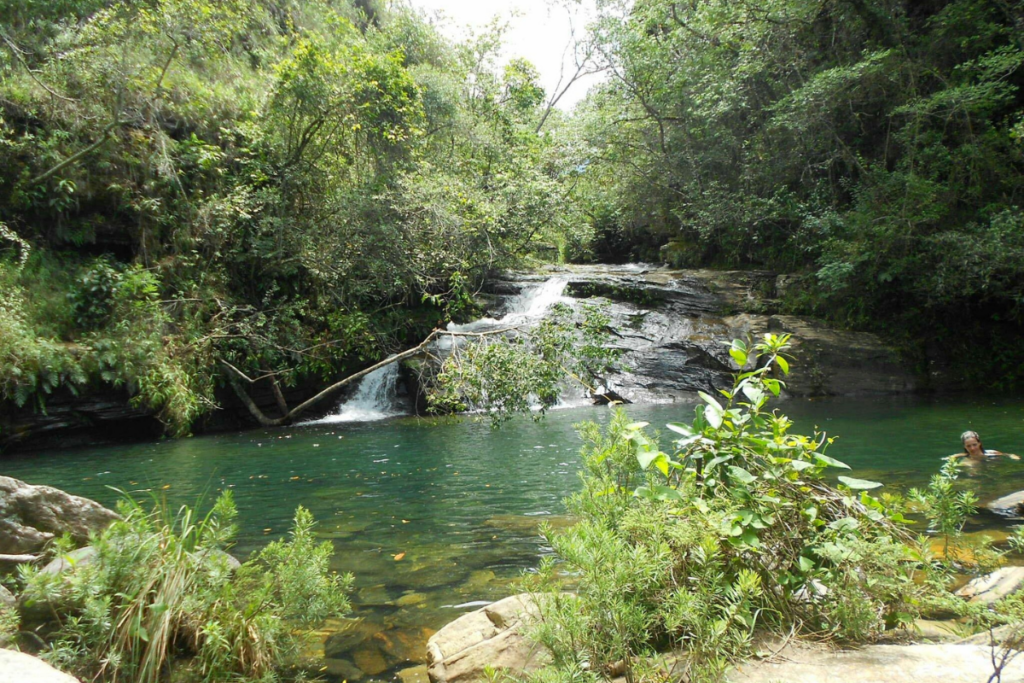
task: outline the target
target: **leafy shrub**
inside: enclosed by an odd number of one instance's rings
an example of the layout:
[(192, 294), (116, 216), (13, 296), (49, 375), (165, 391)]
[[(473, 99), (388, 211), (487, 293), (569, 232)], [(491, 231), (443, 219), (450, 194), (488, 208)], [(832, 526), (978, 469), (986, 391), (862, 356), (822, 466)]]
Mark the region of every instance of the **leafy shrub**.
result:
[(176, 680), (277, 679), (282, 669), (297, 654), (302, 635), (295, 628), (314, 624), (350, 608), (345, 595), (352, 577), (329, 574), (328, 563), (332, 550), (329, 543), (316, 544), (312, 534), (313, 516), (300, 506), (289, 541), (274, 542), (233, 572), (224, 549), (234, 534), (236, 510), (230, 492), (223, 493), (206, 516), (199, 519), (193, 509), (183, 506), (173, 517), (162, 504), (149, 511), (128, 497), (117, 506), (123, 517), (95, 540), (96, 557), (58, 574), (44, 574), (25, 568), (21, 575), (28, 598), (56, 606), (57, 627), (45, 656), (59, 667), (96, 680), (156, 683), (172, 670)]
[(720, 680), (731, 659), (744, 653), (757, 630), (788, 634), (792, 629), (856, 641), (870, 639), (885, 629), (909, 623), (919, 613), (921, 601), (938, 589), (934, 581), (915, 581), (914, 571), (921, 566), (899, 525), (903, 516), (867, 492), (882, 484), (841, 476), (838, 488), (826, 483), (827, 469), (848, 467), (823, 453), (830, 442), (824, 435), (790, 435), (786, 416), (764, 410), (769, 397), (778, 394), (783, 383), (773, 375), (789, 370), (783, 354), (788, 338), (769, 335), (751, 351), (739, 341), (729, 351), (741, 368), (751, 365), (757, 369), (739, 374), (732, 389), (721, 391), (724, 401), (704, 393), (692, 424), (672, 423), (667, 427), (679, 436), (670, 455), (645, 433), (646, 423), (631, 423), (621, 410), (615, 414), (605, 432), (593, 424), (583, 425), (584, 490), (569, 500), (569, 510), (581, 519), (577, 525), (560, 533), (545, 531), (562, 563), (546, 563), (537, 580), (539, 586), (556, 585), (567, 574), (575, 580), (574, 593), (547, 599), (533, 634), (553, 652), (556, 670), (542, 675), (561, 680), (608, 675), (622, 665), (628, 681), (644, 679), (645, 656), (664, 648), (684, 648), (683, 680)]

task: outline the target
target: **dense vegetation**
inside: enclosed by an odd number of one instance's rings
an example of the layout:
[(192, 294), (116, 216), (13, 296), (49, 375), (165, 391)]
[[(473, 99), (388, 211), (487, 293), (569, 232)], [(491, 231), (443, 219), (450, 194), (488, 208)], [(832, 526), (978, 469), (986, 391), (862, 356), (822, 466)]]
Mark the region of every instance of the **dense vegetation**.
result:
[(570, 117), (551, 114), (532, 65), (517, 58), (498, 68), (501, 26), (493, 25), (464, 43), (452, 43), (408, 5), (370, 0), (130, 0), (6, 0), (0, 11), (0, 401), (42, 406), (48, 393), (116, 386), (179, 434), (231, 396), (228, 377), (247, 391), (258, 383), (269, 406), (285, 387), (314, 388), (419, 342), (440, 322), (471, 312), (471, 293), (493, 268), (517, 264), (532, 253), (574, 260), (662, 260), (678, 266), (753, 267), (800, 274), (780, 302), (785, 311), (823, 315), (842, 325), (888, 332), (923, 373), (954, 363), (943, 379), (1006, 388), (1023, 379), (1024, 199), (1024, 4), (1019, 0), (773, 0), (769, 2), (600, 0), (596, 20), (575, 48), (583, 71), (605, 69), (607, 78)]
[(759, 267), (806, 274), (787, 301), (790, 310), (823, 314), (849, 326), (899, 332), (901, 342), (921, 360), (958, 359), (974, 376), (1007, 386), (1024, 378), (1020, 362), (1024, 280), (1024, 4), (1017, 0), (794, 0), (603, 1), (589, 41), (610, 76), (588, 99), (566, 132), (566, 150), (575, 151), (579, 176), (574, 192), (596, 233), (592, 258), (662, 260), (683, 266)]
[[(568, 499), (569, 510), (579, 521), (568, 529), (544, 531), (556, 553), (527, 584), (539, 592), (540, 618), (532, 625), (532, 635), (553, 653), (550, 667), (518, 678), (532, 683), (595, 682), (624, 676), (626, 681), (675, 681), (710, 683), (723, 680), (728, 669), (771, 636), (862, 643), (899, 628), (911, 630), (920, 615), (957, 614), (966, 632), (1010, 625), (993, 640), (1011, 659), (1020, 647), (1024, 594), (1019, 593), (992, 604), (969, 603), (947, 592), (957, 573), (988, 571), (1003, 562), (1005, 553), (984, 541), (971, 548), (961, 532), (977, 500), (957, 486), (958, 460), (949, 460), (926, 489), (911, 491), (914, 509), (940, 541), (937, 548), (907, 516), (909, 502), (897, 493), (878, 493), (884, 483), (833, 474), (849, 467), (825, 453), (832, 441), (823, 434), (796, 435), (787, 416), (767, 407), (788, 372), (786, 337), (768, 336), (752, 348), (735, 341), (730, 352), (740, 369), (732, 388), (703, 396), (691, 423), (670, 423), (671, 449), (663, 452), (643, 422), (633, 424), (620, 409), (604, 429), (593, 423), (582, 424), (582, 490)], [(1012, 551), (1024, 551), (1024, 527), (1018, 527), (1009, 541)]]
[(138, 404), (158, 414), (172, 432), (181, 433), (215, 404), (225, 362), (252, 377), (286, 385), (342, 375), (422, 338), (432, 327), (467, 306), (467, 293), (488, 270), (524, 256), (539, 237), (552, 237), (565, 216), (543, 145), (528, 122), (543, 97), (531, 65), (515, 60), (500, 72), (495, 65), (500, 26), (464, 44), (451, 45), (411, 9), (337, 0), (298, 3), (287, 0), (140, 0), (136, 2), (9, 0), (0, 7), (0, 399), (19, 404), (40, 400), (57, 387), (79, 390), (98, 385), (125, 386)]
[(230, 491), (223, 493), (204, 517), (185, 505), (175, 513), (162, 501), (147, 509), (128, 496), (118, 504), (122, 518), (91, 540), (89, 554), (66, 554), (73, 547), (70, 538), (57, 539), (48, 552), (64, 564), (58, 572), (24, 564), (16, 577), (3, 577), (22, 595), (22, 617), (0, 610), (0, 635), (11, 640), (23, 635), (20, 646), (36, 649), (44, 645), (42, 656), (60, 668), (93, 681), (156, 683), (163, 681), (270, 681), (304, 679), (302, 650), (310, 629), (349, 610), (347, 597), (352, 575), (339, 576), (328, 569), (333, 548), (329, 542), (315, 542), (311, 512), (299, 507), (289, 541), (273, 541), (240, 566), (226, 551), (234, 538), (236, 510)]

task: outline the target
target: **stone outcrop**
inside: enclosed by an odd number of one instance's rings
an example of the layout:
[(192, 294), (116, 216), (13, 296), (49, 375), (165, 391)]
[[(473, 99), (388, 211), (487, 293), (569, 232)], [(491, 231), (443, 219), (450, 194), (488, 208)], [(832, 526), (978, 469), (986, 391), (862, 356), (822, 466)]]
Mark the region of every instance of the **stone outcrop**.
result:
[[(889, 683), (985, 683), (993, 672), (990, 648), (981, 645), (959, 644), (871, 645), (855, 650), (829, 650), (823, 647), (796, 643), (788, 646), (774, 657), (761, 661), (753, 660), (738, 667), (726, 677), (730, 683)], [(1024, 657), (1013, 661), (1003, 671), (1001, 680), (1005, 683), (1024, 681)]]
[(0, 683), (79, 683), (78, 679), (60, 671), (39, 659), (30, 655), (17, 651), (5, 649), (0, 649)]
[(507, 668), (516, 671), (531, 671), (546, 663), (546, 653), (538, 646), (528, 641), (519, 630), (524, 620), (536, 617), (537, 609), (530, 595), (522, 594), (507, 598), (462, 616), (444, 627), (430, 638), (427, 647), (430, 682), (435, 683), (465, 683), (484, 680), (484, 667), (491, 667), (497, 669)]
[(1024, 588), (1024, 567), (1019, 566), (1001, 567), (992, 573), (975, 578), (958, 590), (955, 595), (966, 598), (973, 602), (988, 604), (999, 600)]
[[(735, 369), (726, 346), (732, 339), (758, 338), (767, 332), (793, 334), (793, 371), (786, 379), (788, 396), (843, 396), (893, 394), (917, 391), (918, 381), (893, 350), (874, 334), (835, 330), (814, 319), (772, 313), (778, 307), (777, 294), (789, 281), (767, 272), (684, 270), (632, 265), (628, 266), (574, 266), (550, 271), (550, 276), (565, 280), (564, 300), (572, 303), (603, 302), (611, 319), (609, 327), (614, 346), (622, 352), (618, 369), (605, 378), (605, 389), (625, 402), (642, 403), (694, 399), (697, 391), (710, 392), (730, 384)], [(488, 317), (500, 318), (522, 301), (522, 295), (547, 280), (547, 275), (508, 275), (491, 283)], [(567, 403), (586, 402), (593, 399), (574, 388), (567, 390)]]
[(1024, 519), (1024, 491), (1019, 491), (999, 498), (986, 504), (985, 507), (995, 513), (1015, 519)]
[(91, 500), (73, 495), (52, 487), (31, 485), (16, 479), (0, 476), (0, 553), (13, 555), (38, 552), (53, 537), (68, 533), (79, 545), (87, 542), (89, 534), (101, 531), (119, 517), (116, 513)]

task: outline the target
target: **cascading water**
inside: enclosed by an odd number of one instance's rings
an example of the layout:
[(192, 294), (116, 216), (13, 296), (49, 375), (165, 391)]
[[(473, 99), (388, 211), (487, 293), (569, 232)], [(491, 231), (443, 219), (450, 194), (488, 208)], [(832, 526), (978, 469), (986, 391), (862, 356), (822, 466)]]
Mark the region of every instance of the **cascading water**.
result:
[(405, 413), (399, 405), (396, 394), (399, 368), (397, 363), (391, 363), (368, 374), (362, 378), (354, 393), (339, 406), (337, 412), (307, 424), (319, 424), (349, 422), (365, 422), (383, 419)]
[(505, 315), (498, 319), (486, 317), (464, 324), (449, 323), (447, 330), (454, 332), (474, 332), (501, 327), (510, 327), (540, 320), (553, 304), (568, 300), (563, 294), (568, 282), (567, 278), (560, 276), (554, 276), (532, 287), (524, 287), (522, 291), (507, 302)]

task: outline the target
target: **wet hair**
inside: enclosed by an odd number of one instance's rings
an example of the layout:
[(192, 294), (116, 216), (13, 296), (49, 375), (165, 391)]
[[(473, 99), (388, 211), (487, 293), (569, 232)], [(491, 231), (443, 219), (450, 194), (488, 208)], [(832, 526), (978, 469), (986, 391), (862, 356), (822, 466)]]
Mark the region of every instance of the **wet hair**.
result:
[(969, 430), (962, 433), (960, 438), (962, 443), (966, 449), (966, 442), (969, 438), (973, 438), (977, 440), (980, 447), (982, 443), (980, 435), (975, 431)]

